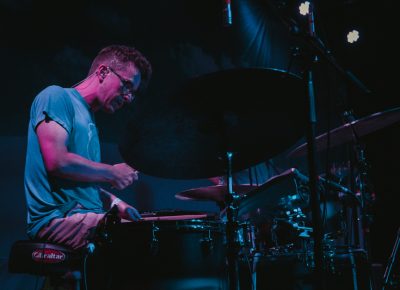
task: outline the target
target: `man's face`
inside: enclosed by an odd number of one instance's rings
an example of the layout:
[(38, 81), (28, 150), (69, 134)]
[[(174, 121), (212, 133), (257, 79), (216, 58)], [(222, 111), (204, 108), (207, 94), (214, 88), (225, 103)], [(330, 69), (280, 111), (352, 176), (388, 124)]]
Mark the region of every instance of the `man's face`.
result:
[(134, 65), (129, 65), (123, 70), (117, 71), (110, 67), (106, 67), (107, 76), (104, 81), (99, 98), (101, 105), (101, 109), (107, 113), (113, 113), (121, 108), (126, 104), (129, 104), (134, 98), (141, 81), (141, 76), (139, 70), (136, 69)]

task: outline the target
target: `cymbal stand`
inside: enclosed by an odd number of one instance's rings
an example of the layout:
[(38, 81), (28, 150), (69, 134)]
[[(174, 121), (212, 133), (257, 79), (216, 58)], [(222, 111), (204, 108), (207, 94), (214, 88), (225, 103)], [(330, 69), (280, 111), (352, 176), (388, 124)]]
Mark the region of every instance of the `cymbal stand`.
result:
[[(357, 228), (360, 229), (357, 234), (358, 234), (358, 246), (365, 250), (366, 255), (367, 265), (369, 269), (369, 287), (371, 290), (374, 288), (372, 278), (370, 259), (370, 243), (369, 245), (370, 237), (370, 225), (372, 221), (372, 217), (368, 213), (368, 208), (370, 205), (371, 199), (369, 191), (367, 186), (368, 182), (368, 178), (367, 174), (368, 168), (368, 164), (365, 155), (365, 150), (364, 145), (360, 142), (359, 137), (354, 127), (351, 124), (350, 126), (353, 136), (354, 148), (356, 155), (356, 162), (358, 171), (359, 183), (355, 183), (355, 186), (358, 190), (358, 204), (356, 209), (358, 212), (356, 218), (357, 218), (356, 223)], [(349, 123), (352, 124), (351, 122), (355, 120), (355, 117), (353, 116), (351, 111), (347, 111), (344, 115)]]
[(233, 192), (233, 183), (232, 170), (233, 152), (226, 152), (227, 166), (227, 185), (228, 189), (225, 198), (225, 200), (227, 207), (226, 213), (227, 217), (226, 231), (227, 243), (227, 254), (228, 268), (229, 290), (239, 290), (239, 284), (238, 261), (238, 255), (240, 247), (239, 243), (238, 238), (237, 203), (239, 196)]

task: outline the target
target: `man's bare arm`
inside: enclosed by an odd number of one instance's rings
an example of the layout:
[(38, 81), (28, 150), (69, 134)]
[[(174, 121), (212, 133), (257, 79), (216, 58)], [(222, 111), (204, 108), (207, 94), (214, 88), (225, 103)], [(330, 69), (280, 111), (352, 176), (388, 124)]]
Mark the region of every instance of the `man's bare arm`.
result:
[(131, 184), (135, 180), (137, 180), (137, 171), (124, 163), (112, 165), (91, 161), (74, 153), (68, 152), (67, 146), (69, 137), (67, 131), (60, 125), (53, 121), (43, 121), (38, 126), (36, 130), (45, 167), (49, 174), (60, 177), (73, 180), (87, 182), (105, 182), (110, 184), (117, 189), (122, 189)]

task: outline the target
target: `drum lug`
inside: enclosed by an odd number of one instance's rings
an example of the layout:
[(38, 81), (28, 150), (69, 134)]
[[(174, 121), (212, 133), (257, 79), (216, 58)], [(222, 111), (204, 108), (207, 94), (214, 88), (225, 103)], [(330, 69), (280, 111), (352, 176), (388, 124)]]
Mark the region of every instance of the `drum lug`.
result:
[(150, 251), (151, 255), (156, 256), (158, 254), (159, 248), (159, 241), (156, 235), (156, 234), (159, 230), (159, 229), (153, 222), (152, 224), (152, 240), (150, 244)]
[(207, 256), (212, 252), (213, 248), (213, 240), (211, 236), (211, 232), (212, 231), (208, 230), (206, 235), (199, 241), (200, 243), (201, 250), (203, 255)]

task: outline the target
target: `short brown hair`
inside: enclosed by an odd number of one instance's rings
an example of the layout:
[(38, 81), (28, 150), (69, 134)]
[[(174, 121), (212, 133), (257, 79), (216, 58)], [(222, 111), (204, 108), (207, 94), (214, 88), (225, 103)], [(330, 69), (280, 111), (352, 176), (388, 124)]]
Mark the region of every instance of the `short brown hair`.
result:
[(152, 73), (152, 68), (150, 63), (142, 53), (133, 47), (122, 45), (111, 45), (102, 49), (97, 55), (93, 61), (88, 75), (90, 75), (96, 70), (99, 65), (103, 64), (109, 66), (114, 69), (119, 70), (123, 70), (128, 63), (133, 63), (138, 70), (140, 71), (141, 75), (141, 81), (140, 90), (144, 89), (147, 85), (151, 77)]

